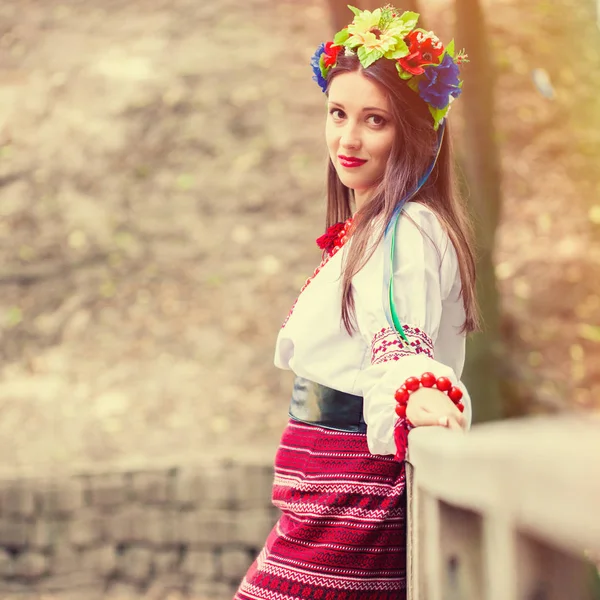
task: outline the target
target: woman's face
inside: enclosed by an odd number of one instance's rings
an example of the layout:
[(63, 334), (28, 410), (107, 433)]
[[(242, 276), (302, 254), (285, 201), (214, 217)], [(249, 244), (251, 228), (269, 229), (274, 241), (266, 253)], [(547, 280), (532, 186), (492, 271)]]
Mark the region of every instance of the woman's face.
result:
[(331, 160), (342, 183), (354, 190), (357, 209), (366, 201), (374, 187), (381, 181), (392, 146), (396, 130), (392, 117), (388, 99), (382, 88), (357, 71), (337, 75), (330, 84), (328, 99), (328, 115), (326, 125), (326, 140)]

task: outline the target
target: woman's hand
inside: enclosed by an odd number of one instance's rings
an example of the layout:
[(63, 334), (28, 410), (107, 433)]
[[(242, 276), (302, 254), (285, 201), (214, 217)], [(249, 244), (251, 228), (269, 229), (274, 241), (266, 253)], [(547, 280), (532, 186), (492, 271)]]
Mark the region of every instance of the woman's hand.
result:
[(466, 419), (445, 392), (432, 388), (425, 388), (423, 387), (410, 394), (410, 399), (407, 405), (406, 414), (409, 421), (415, 426), (442, 426), (454, 430), (463, 430), (466, 425)]

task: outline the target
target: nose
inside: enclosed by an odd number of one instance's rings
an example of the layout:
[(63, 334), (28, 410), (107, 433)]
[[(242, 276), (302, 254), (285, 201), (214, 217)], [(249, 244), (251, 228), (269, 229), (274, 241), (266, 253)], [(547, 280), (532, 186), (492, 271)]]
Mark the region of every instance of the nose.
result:
[(345, 149), (352, 150), (356, 150), (360, 149), (361, 145), (360, 135), (358, 129), (357, 125), (350, 122), (348, 122), (343, 128), (341, 132), (340, 141), (340, 146)]

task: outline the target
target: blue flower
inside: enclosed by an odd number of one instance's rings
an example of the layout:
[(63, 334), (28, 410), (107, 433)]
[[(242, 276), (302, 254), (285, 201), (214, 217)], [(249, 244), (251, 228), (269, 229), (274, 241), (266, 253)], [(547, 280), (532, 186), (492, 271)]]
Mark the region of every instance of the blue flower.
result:
[(319, 46), (311, 59), (311, 65), (313, 72), (313, 80), (316, 81), (324, 93), (326, 92), (327, 88), (327, 83), (326, 79), (322, 75), (320, 65), (320, 59), (325, 50), (325, 42)]
[(459, 86), (459, 68), (449, 54), (446, 54), (440, 65), (425, 67), (425, 71), (419, 84), (419, 93), (422, 99), (433, 107), (439, 109), (444, 109), (449, 103), (451, 97), (457, 98), (460, 94), (462, 90)]

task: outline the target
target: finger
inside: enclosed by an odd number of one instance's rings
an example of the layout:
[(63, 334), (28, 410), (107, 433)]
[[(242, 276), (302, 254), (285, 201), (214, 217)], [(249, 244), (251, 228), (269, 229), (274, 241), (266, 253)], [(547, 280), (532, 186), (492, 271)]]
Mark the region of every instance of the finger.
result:
[(463, 427), (457, 418), (451, 417), (449, 417), (448, 422), (448, 427), (450, 430), (464, 432)]
[(439, 424), (451, 430), (458, 431), (464, 431), (461, 423), (458, 418), (452, 415), (452, 416), (439, 417)]
[(465, 417), (456, 406), (452, 406), (448, 412), (448, 416), (456, 421), (456, 422), (460, 427), (464, 427), (466, 423), (466, 419)]
[[(435, 414), (422, 411), (417, 411), (416, 410), (414, 414), (410, 414), (407, 410), (407, 416), (413, 425), (418, 426), (440, 426), (440, 419), (447, 419), (447, 416), (440, 416), (439, 413)], [(445, 423), (441, 425), (445, 427)]]
[(423, 410), (413, 411), (413, 414), (407, 414), (407, 416), (414, 426), (440, 426), (455, 430), (462, 430), (463, 428), (464, 419), (461, 413), (457, 409), (456, 414), (451, 412), (450, 414), (442, 415), (439, 412), (434, 414)]
[(466, 427), (465, 426), (466, 421), (464, 416), (457, 408), (456, 412), (452, 411), (448, 416), (450, 420), (454, 422), (458, 427), (462, 428)]
[(452, 402), (445, 402), (442, 407), (438, 404), (437, 406), (432, 406), (430, 398), (426, 398), (428, 402), (418, 406), (418, 412), (420, 417), (424, 414), (432, 416), (438, 415), (438, 417), (442, 414), (456, 418), (463, 427), (466, 423), (466, 418)]

